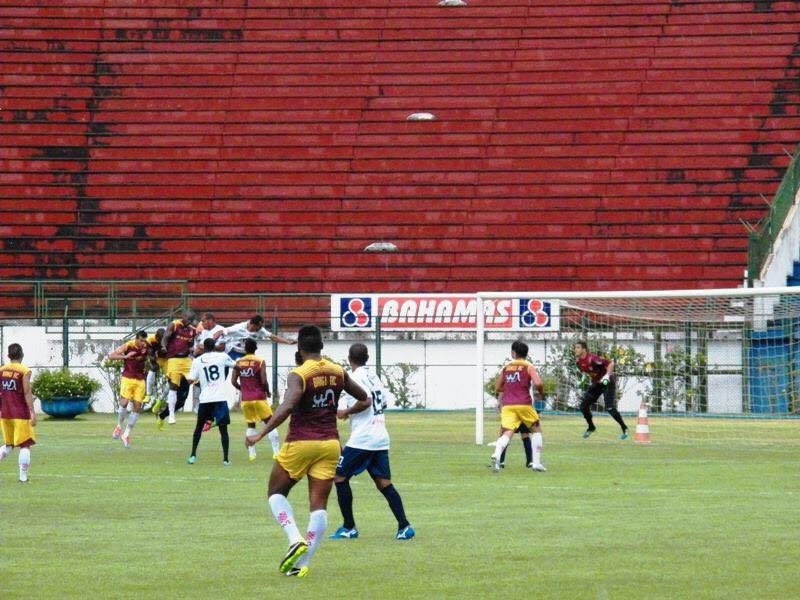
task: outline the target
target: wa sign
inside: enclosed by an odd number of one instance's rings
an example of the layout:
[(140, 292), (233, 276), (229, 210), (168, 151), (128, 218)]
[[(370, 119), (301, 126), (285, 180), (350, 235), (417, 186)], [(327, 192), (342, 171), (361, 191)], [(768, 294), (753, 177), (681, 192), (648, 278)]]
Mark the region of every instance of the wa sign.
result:
[[(414, 331), (427, 330), (450, 331), (475, 331), (477, 319), (477, 299), (472, 295), (416, 295), (402, 294), (394, 295), (344, 294), (331, 296), (331, 326), (333, 331), (374, 331), (379, 317), (381, 330), (390, 331)], [(515, 298), (511, 299), (483, 300), (485, 329), (489, 330), (530, 331), (558, 331), (559, 304), (555, 301), (532, 298)]]

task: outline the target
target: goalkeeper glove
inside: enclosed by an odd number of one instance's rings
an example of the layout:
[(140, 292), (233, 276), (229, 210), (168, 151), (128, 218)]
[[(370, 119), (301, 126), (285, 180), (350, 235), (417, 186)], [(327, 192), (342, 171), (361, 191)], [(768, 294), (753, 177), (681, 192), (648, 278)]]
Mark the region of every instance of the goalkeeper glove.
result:
[(607, 376), (604, 376), (601, 381), (602, 384), (607, 386), (609, 384), (610, 380), (611, 379)]

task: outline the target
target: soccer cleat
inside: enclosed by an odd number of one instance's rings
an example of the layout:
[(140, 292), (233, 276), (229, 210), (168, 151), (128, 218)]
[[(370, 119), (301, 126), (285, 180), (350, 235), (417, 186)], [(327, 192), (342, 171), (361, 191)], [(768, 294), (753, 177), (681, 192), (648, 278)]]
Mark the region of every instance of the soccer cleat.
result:
[(278, 459), (278, 455), (277, 453), (273, 453), (272, 458), (273, 461), (277, 461)]
[(354, 528), (350, 529), (344, 527), (340, 527), (336, 532), (329, 536), (329, 539), (333, 540), (348, 539), (354, 539), (358, 538), (359, 534), (358, 530)]
[(491, 458), (491, 468), (492, 472), (497, 473), (501, 470), (500, 464), (500, 460), (493, 456)]
[(151, 413), (157, 414), (161, 411), (164, 405), (164, 401), (161, 399), (157, 399), (153, 405), (151, 409)]
[(308, 549), (308, 544), (304, 541), (300, 541), (290, 546), (284, 558), (280, 564), (279, 569), (281, 573), (286, 574), (294, 568), (296, 563), (300, 557), (307, 553)]
[(128, 436), (123, 435), (121, 438), (123, 445), (126, 449), (130, 449), (130, 437)]
[(255, 447), (251, 446), (249, 447), (248, 448), (248, 460), (251, 462), (255, 461), (257, 457), (257, 453), (256, 452)]
[(532, 470), (536, 472), (545, 472), (548, 470), (541, 464), (534, 464), (532, 463), (529, 465), (531, 469)]
[(286, 576), (290, 577), (294, 576), (295, 577), (302, 578), (307, 576), (309, 570), (307, 566), (299, 567), (299, 568), (295, 567), (286, 572)]
[(591, 435), (591, 434), (595, 432), (595, 429), (588, 429), (583, 433), (582, 437), (585, 439), (588, 439)]
[(27, 479), (19, 479), (18, 482), (21, 483), (26, 484), (30, 482), (29, 478)]
[(223, 463), (224, 466), (230, 466), (231, 464), (232, 463), (228, 460), (224, 460)]
[(157, 429), (160, 431), (164, 431), (164, 419), (157, 417), (156, 422)]
[(630, 437), (629, 436), (628, 430), (625, 430), (619, 437), (620, 440), (626, 440)]
[(210, 421), (205, 421), (202, 428), (202, 432), (208, 432), (211, 428), (212, 426), (212, 422)]
[(171, 425), (176, 423), (176, 419), (174, 415), (170, 415), (168, 418), (167, 423)]
[(196, 460), (196, 456), (193, 455), (188, 458), (187, 463), (191, 465), (195, 464)]
[(116, 440), (120, 439), (123, 430), (122, 429), (119, 425), (117, 425), (114, 430), (112, 434), (112, 439)]
[(410, 525), (398, 531), (394, 538), (397, 540), (410, 540), (414, 538), (415, 532)]

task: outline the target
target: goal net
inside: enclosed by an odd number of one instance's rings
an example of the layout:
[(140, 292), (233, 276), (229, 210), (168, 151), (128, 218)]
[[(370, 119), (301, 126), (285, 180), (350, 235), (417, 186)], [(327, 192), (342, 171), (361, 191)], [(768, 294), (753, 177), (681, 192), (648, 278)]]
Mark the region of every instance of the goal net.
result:
[[(486, 292), (478, 293), (476, 443), (484, 443), (484, 410), (495, 404), (490, 383), (510, 356), (510, 336), (492, 327), (491, 318), (503, 304), (512, 314), (519, 336), (530, 348), (529, 357), (542, 377), (546, 398), (536, 407), (544, 413), (582, 418), (578, 408), (588, 383), (575, 362), (575, 343), (580, 340), (588, 342), (588, 351), (615, 361), (617, 406), (633, 433), (638, 409), (643, 403), (647, 408), (654, 441), (664, 436), (689, 437), (706, 432), (724, 439), (724, 429), (719, 426), (734, 419), (752, 419), (753, 434), (776, 426), (774, 419), (786, 419), (785, 427), (800, 425), (788, 419), (800, 415), (800, 288), (767, 288), (693, 291), (560, 293), (522, 292)], [(603, 415), (602, 403), (593, 407), (596, 415)], [(575, 427), (585, 426), (577, 421)]]

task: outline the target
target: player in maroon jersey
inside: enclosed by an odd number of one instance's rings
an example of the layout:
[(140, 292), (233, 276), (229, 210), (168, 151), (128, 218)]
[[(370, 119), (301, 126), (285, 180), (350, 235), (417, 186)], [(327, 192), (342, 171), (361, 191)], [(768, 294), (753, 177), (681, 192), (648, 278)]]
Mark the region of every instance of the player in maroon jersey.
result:
[(179, 399), (178, 390), (182, 387), (188, 392), (187, 376), (191, 368), (192, 362), (191, 356), (194, 346), (194, 341), (197, 336), (197, 331), (195, 325), (197, 317), (193, 310), (187, 310), (182, 314), (182, 318), (171, 322), (167, 328), (162, 340), (162, 350), (166, 353), (167, 361), (166, 375), (169, 381), (168, 408), (159, 415), (159, 420), (163, 421), (165, 414), (169, 416), (168, 423), (174, 424), (176, 411), (182, 408), (186, 398), (182, 393)]
[[(121, 439), (125, 448), (129, 448), (131, 432), (136, 423), (145, 401), (146, 391), (146, 362), (151, 352), (150, 346), (147, 341), (147, 335), (145, 331), (139, 331), (136, 335), (134, 340), (130, 340), (116, 349), (108, 355), (108, 360), (118, 360), (123, 361), (123, 370), (121, 376), (119, 411), (118, 423), (112, 435), (113, 439)], [(122, 427), (125, 423), (127, 416), (127, 425), (123, 431)]]
[(596, 429), (592, 419), (591, 405), (598, 401), (599, 397), (603, 396), (605, 409), (620, 426), (622, 431), (619, 439), (624, 440), (629, 437), (627, 427), (615, 404), (616, 377), (613, 371), (614, 362), (608, 359), (588, 352), (587, 342), (581, 340), (575, 343), (574, 351), (578, 368), (583, 372), (589, 375), (591, 382), (581, 401), (580, 408), (587, 423), (588, 427), (582, 436), (587, 439)]
[[(291, 415), (288, 434), (275, 462), (268, 483), (268, 500), (274, 516), (288, 537), (290, 546), (279, 568), (280, 572), (290, 576), (304, 577), (308, 571), (308, 563), (322, 540), (327, 526), (327, 504), (341, 450), (337, 427), (337, 409), (339, 396), (344, 389), (358, 401), (340, 414), (344, 416), (357, 413), (371, 407), (371, 401), (364, 390), (353, 381), (341, 366), (322, 358), (321, 353), (323, 346), (321, 331), (316, 326), (303, 326), (298, 333), (298, 345), (303, 363), (289, 374), (284, 400), (259, 434), (246, 437), (248, 447), (260, 441)], [(287, 495), (294, 485), (305, 476), (308, 480), (310, 513), (309, 524), (305, 538), (300, 534)]]
[(0, 430), (2, 430), (3, 444), (0, 448), (0, 460), (5, 459), (15, 447), (19, 449), (19, 482), (28, 483), (28, 473), (31, 461), (31, 447), (36, 443), (34, 431), (36, 420), (31, 389), (31, 371), (21, 363), (24, 356), (22, 348), (18, 343), (11, 343), (8, 348), (9, 361), (0, 368)]

